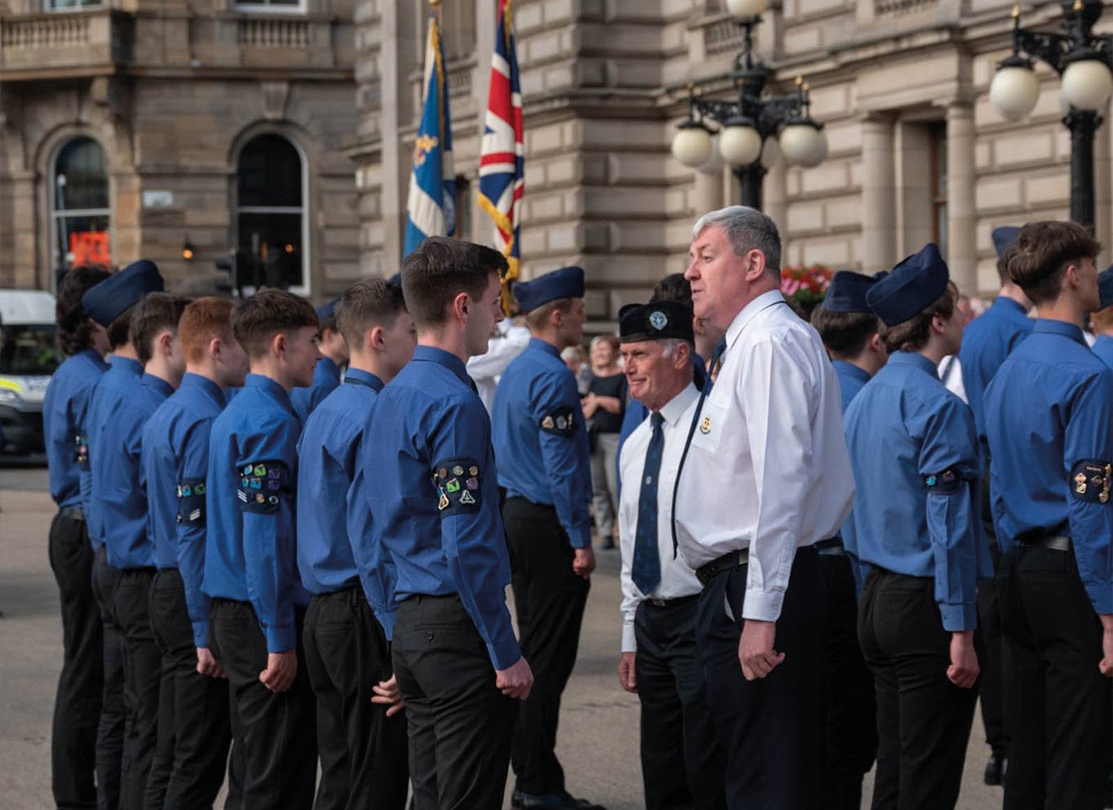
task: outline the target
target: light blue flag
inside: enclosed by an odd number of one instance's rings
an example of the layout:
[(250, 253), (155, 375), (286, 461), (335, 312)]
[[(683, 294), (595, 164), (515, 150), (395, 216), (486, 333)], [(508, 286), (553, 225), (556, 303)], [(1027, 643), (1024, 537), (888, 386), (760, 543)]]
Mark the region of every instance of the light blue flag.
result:
[(440, 40), (438, 4), (434, 3), (431, 16), (425, 62), (425, 91), (424, 108), (420, 128), (414, 144), (413, 165), (407, 205), (407, 222), (404, 255), (408, 255), (430, 236), (455, 236), (455, 177), (451, 138), (451, 124), (442, 45)]

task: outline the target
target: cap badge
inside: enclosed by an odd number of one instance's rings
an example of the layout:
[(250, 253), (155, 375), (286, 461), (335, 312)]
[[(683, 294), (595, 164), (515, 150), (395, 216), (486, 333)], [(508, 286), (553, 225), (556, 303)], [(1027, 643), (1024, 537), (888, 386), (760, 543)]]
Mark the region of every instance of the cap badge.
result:
[(668, 317), (666, 313), (660, 310), (656, 310), (651, 312), (648, 318), (650, 324), (655, 330), (660, 331), (664, 329), (668, 326)]

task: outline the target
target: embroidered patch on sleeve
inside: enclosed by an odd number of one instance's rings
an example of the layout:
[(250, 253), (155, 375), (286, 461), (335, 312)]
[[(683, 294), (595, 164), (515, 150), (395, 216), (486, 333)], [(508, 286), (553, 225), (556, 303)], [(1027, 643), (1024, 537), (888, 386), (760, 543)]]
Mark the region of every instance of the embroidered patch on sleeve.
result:
[(432, 472), (433, 482), (438, 494), (438, 508), (442, 517), (469, 512), (479, 512), (482, 503), (481, 472), (478, 462), (469, 458), (457, 458), (440, 462), (434, 465)]
[(177, 494), (179, 509), (176, 519), (177, 523), (200, 527), (205, 525), (205, 515), (206, 483), (204, 478), (185, 478), (177, 486)]
[(930, 492), (946, 495), (956, 494), (962, 490), (963, 480), (958, 471), (953, 468), (947, 468), (941, 472), (928, 475), (924, 477), (925, 484)]
[(567, 437), (572, 435), (576, 428), (573, 409), (569, 407), (560, 407), (544, 415), (540, 421), (541, 430), (553, 434)]
[(1105, 504), (1109, 502), (1110, 496), (1111, 478), (1113, 478), (1113, 465), (1107, 462), (1099, 460), (1082, 460), (1075, 463), (1071, 470), (1070, 489), (1074, 498), (1081, 501)]
[(89, 448), (87, 436), (82, 433), (75, 436), (75, 460), (78, 466), (79, 470), (86, 472), (90, 471), (89, 452)]
[(242, 465), (237, 471), (239, 479), (236, 492), (241, 511), (267, 514), (276, 512), (282, 499), (287, 497), (292, 493), (291, 478), (288, 468), (282, 460), (265, 460)]

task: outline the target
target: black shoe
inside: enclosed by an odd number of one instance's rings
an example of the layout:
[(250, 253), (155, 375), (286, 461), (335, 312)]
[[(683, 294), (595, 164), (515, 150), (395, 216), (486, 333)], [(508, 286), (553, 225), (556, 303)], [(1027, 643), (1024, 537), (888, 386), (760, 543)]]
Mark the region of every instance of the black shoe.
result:
[(512, 795), (512, 807), (522, 810), (606, 810), (601, 806), (584, 799), (576, 799), (565, 791), (547, 794), (530, 794), (515, 790)]
[(1007, 766), (1007, 758), (1002, 751), (993, 751), (987, 763), (984, 774), (984, 783), (989, 786), (1002, 786), (1004, 782)]
[(602, 541), (601, 548), (603, 550), (612, 550), (616, 547), (614, 542), (612, 538), (608, 538)]

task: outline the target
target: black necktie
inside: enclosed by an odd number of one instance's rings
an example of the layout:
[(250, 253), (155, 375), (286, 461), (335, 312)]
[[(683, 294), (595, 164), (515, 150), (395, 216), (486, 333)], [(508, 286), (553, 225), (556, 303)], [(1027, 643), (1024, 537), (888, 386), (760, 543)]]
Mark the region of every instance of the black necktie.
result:
[(664, 441), (662, 424), (663, 416), (657, 411), (651, 414), (652, 435), (647, 449), (640, 491), (632, 571), (632, 581), (644, 595), (648, 596), (657, 586), (661, 579), (661, 569), (658, 545), (658, 479), (662, 461)]

